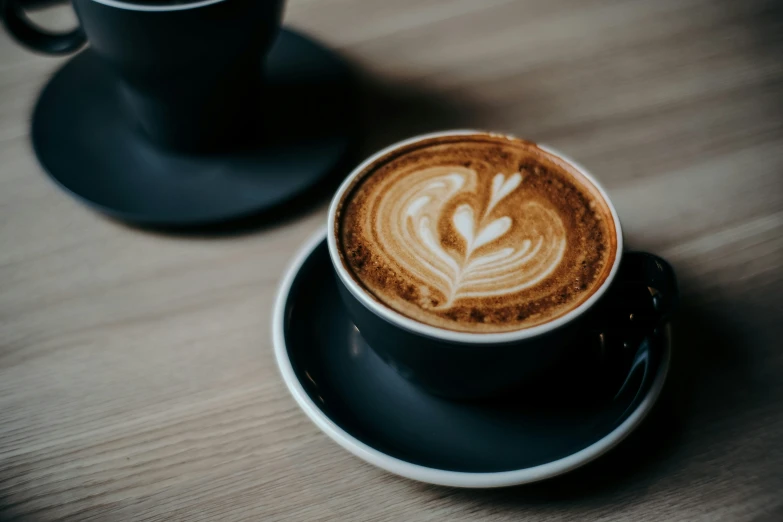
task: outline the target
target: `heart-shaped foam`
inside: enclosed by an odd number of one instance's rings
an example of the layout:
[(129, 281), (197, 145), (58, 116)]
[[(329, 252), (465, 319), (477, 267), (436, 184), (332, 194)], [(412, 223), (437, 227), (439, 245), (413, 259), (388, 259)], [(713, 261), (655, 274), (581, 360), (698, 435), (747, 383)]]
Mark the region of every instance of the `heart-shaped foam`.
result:
[(554, 271), (562, 260), (566, 247), (566, 231), (557, 212), (539, 201), (524, 199), (524, 176), (520, 173), (496, 174), (486, 188), (479, 185), (477, 173), (465, 166), (425, 168), (407, 175), (405, 181), (390, 185), (378, 202), (374, 230), (383, 254), (393, 263), (420, 282), (421, 307), (446, 310), (462, 299), (491, 299), (521, 291), (539, 283)]

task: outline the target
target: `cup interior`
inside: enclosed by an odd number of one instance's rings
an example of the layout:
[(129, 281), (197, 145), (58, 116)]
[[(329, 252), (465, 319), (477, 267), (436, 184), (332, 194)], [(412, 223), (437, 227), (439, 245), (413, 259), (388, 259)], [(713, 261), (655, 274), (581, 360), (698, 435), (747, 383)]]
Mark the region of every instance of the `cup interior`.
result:
[(605, 190), (589, 171), (563, 154), (547, 146), (535, 145), (541, 150), (569, 166), (569, 172), (575, 177), (576, 181), (594, 196), (605, 203), (612, 220), (615, 244), (614, 255), (608, 272), (601, 283), (585, 300), (568, 312), (542, 324), (507, 332), (462, 332), (425, 324), (392, 309), (377, 299), (357, 281), (346, 264), (341, 253), (339, 236), (341, 211), (352, 190), (366, 173), (373, 170), (374, 165), (393, 155), (401, 149), (435, 138), (455, 137), (473, 135), (512, 139), (516, 137), (473, 130), (453, 130), (417, 136), (394, 144), (371, 156), (355, 168), (346, 178), (332, 199), (328, 216), (327, 239), (331, 261), (339, 278), (351, 294), (359, 300), (364, 307), (391, 324), (413, 333), (436, 340), (467, 344), (478, 344), (514, 342), (543, 335), (569, 323), (588, 311), (602, 296), (611, 284), (619, 267), (623, 246), (622, 232), (618, 215)]

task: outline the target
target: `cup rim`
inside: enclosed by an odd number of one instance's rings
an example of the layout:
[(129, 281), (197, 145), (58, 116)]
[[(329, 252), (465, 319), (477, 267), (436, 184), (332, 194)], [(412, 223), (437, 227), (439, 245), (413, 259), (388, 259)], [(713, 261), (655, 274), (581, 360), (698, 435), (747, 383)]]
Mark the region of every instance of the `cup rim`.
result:
[(577, 170), (593, 185), (607, 204), (614, 222), (617, 245), (614, 259), (609, 273), (602, 283), (587, 299), (572, 310), (563, 315), (543, 324), (508, 332), (483, 333), (479, 332), (461, 332), (428, 325), (407, 317), (383, 304), (373, 297), (356, 282), (346, 268), (340, 256), (336, 234), (336, 214), (343, 197), (358, 175), (376, 161), (399, 148), (433, 138), (476, 134), (514, 139), (520, 139), (510, 134), (467, 129), (456, 129), (418, 135), (392, 144), (373, 154), (354, 168), (344, 180), (333, 197), (329, 207), (327, 226), (327, 240), (329, 255), (336, 273), (351, 294), (366, 308), (384, 320), (406, 331), (436, 340), (467, 344), (506, 343), (519, 341), (543, 335), (562, 327), (585, 313), (601, 298), (613, 281), (619, 267), (623, 250), (623, 239), (620, 221), (616, 210), (605, 189), (587, 169), (567, 156), (550, 147), (536, 143), (537, 147), (567, 163)]
[(192, 0), (188, 3), (180, 4), (156, 5), (137, 3), (131, 1), (109, 0), (93, 0), (94, 2), (102, 4), (106, 6), (111, 7), (134, 11), (157, 12), (165, 12), (187, 10), (197, 8), (204, 7), (226, 1), (227, 0)]

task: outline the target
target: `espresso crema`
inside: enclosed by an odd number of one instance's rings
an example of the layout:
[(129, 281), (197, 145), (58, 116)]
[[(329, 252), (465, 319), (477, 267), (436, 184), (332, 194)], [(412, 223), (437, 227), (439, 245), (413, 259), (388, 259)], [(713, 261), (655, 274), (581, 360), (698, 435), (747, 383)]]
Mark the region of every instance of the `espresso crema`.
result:
[(380, 303), (420, 323), (456, 331), (482, 333), (515, 331), (545, 323), (570, 312), (591, 296), (608, 276), (617, 253), (616, 231), (610, 208), (596, 187), (573, 165), (525, 140), (486, 134), (472, 134), (431, 138), (405, 145), (377, 160), (356, 177), (337, 206), (336, 231), (341, 258), (353, 278)]

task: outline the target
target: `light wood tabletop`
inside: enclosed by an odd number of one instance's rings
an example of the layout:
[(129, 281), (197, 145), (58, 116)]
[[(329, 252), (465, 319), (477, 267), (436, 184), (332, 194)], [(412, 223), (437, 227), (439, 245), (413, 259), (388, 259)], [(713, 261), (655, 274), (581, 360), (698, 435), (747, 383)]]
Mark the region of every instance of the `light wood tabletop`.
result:
[[(0, 34), (0, 520), (446, 520), (450, 521), (589, 520), (783, 520), (783, 33), (783, 11), (779, 2), (758, 0), (290, 0), (284, 21), (337, 49), (361, 74), (364, 123), (363, 155), (403, 137), (430, 130), (469, 127), (505, 131), (554, 146), (582, 162), (603, 182), (618, 209), (630, 246), (668, 257), (679, 274), (683, 302), (674, 330), (674, 363), (662, 402), (642, 430), (609, 455), (585, 469), (546, 484), (491, 491), (466, 491), (426, 485), (389, 475), (348, 454), (319, 431), (297, 407), (277, 373), (270, 336), (270, 314), (277, 283), (298, 246), (325, 222), (327, 194), (286, 219), (235, 234), (172, 236), (131, 229), (98, 216), (64, 194), (42, 173), (29, 144), (29, 114), (40, 88), (64, 60), (34, 55)], [(73, 23), (69, 7), (60, 7), (35, 15), (52, 27)]]

